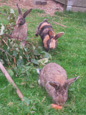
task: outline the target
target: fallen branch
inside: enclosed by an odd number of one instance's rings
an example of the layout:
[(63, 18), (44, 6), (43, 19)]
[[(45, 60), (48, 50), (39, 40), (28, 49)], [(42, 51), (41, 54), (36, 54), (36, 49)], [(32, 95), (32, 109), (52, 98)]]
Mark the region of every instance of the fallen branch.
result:
[(60, 24), (54, 21), (52, 22), (63, 27), (67, 28), (67, 26)]
[(7, 48), (8, 46), (7, 42), (3, 39), (1, 40), (6, 44)]
[(22, 102), (23, 100), (23, 95), (22, 94), (12, 79), (4, 67), (0, 61), (0, 68), (3, 73), (4, 74), (6, 78), (9, 82), (10, 83), (12, 84), (15, 89), (16, 87), (16, 91), (18, 95)]
[(4, 51), (4, 53), (12, 58), (14, 57), (11, 55), (6, 51), (1, 48), (0, 49), (3, 53)]

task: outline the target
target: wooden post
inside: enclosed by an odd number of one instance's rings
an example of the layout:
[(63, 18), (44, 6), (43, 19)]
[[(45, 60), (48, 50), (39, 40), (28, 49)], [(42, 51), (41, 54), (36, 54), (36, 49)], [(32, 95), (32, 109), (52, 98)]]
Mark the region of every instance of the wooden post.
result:
[(17, 88), (16, 89), (17, 94), (21, 100), (22, 102), (23, 100), (23, 95), (22, 94), (12, 79), (6, 70), (1, 62), (0, 63), (0, 68), (3, 73), (4, 74), (6, 78), (9, 82), (10, 83), (14, 86), (13, 87)]

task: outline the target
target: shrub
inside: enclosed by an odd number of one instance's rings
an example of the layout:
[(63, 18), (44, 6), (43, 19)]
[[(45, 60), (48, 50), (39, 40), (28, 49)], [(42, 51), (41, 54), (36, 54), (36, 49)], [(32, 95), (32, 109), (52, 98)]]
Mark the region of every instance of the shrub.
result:
[(6, 34), (7, 35), (11, 34), (12, 31), (15, 23), (16, 17), (15, 13), (13, 9), (8, 10), (4, 9), (4, 11), (3, 15), (6, 15), (7, 16), (8, 24), (1, 24), (0, 27), (0, 47), (1, 45), (0, 50), (0, 61), (7, 65), (12, 66), (10, 67), (14, 66), (13, 67), (15, 66), (20, 67), (25, 64), (29, 62), (29, 63), (33, 63), (33, 64), (38, 65), (41, 64), (39, 63), (44, 64), (48, 62), (48, 59), (52, 58), (50, 57), (52, 56), (48, 53), (44, 51), (43, 50), (41, 46), (38, 46), (38, 44), (34, 46), (34, 41), (32, 42), (27, 41), (25, 46), (26, 47), (22, 48), (20, 42), (17, 40), (9, 38), (9, 35), (7, 38)]

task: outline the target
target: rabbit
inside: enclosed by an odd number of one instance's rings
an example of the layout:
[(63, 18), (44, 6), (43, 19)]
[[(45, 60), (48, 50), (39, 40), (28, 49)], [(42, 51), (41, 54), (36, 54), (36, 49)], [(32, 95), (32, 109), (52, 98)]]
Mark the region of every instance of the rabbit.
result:
[(16, 26), (15, 26), (13, 31), (11, 35), (11, 37), (16, 39), (20, 41), (21, 41), (22, 47), (24, 47), (26, 42), (27, 36), (27, 25), (25, 21), (25, 17), (30, 13), (32, 9), (27, 10), (26, 12), (22, 14), (21, 10), (18, 5), (17, 3), (17, 7), (19, 15), (16, 21)]
[(40, 23), (36, 30), (35, 35), (36, 36), (40, 35), (41, 39), (42, 39), (42, 43), (45, 50), (48, 51), (51, 49), (55, 49), (57, 44), (57, 39), (63, 35), (65, 33), (63, 32), (59, 32), (59, 33), (55, 35), (55, 32), (53, 30), (51, 25), (49, 24), (47, 19), (44, 20), (44, 21)]
[(68, 89), (71, 84), (79, 78), (79, 76), (75, 77), (76, 78), (67, 79), (67, 75), (65, 70), (59, 65), (55, 63), (50, 63), (46, 65), (45, 65), (42, 70), (38, 69), (37, 70), (38, 75), (39, 73), (39, 77), (38, 84), (43, 87), (44, 87), (49, 95), (50, 96), (52, 97), (53, 102), (57, 104), (58, 105), (62, 106), (67, 100), (68, 96)]

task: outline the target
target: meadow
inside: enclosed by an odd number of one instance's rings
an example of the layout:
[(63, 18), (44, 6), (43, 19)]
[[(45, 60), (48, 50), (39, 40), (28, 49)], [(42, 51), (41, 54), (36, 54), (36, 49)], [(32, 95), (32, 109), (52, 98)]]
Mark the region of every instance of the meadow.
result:
[[(18, 70), (16, 71), (20, 71), (18, 75), (17, 75), (11, 71), (11, 68), (10, 68), (4, 64), (10, 75), (24, 96), (24, 101), (22, 102), (19, 98), (16, 93), (15, 88), (13, 88), (11, 84), (8, 83), (8, 82), (1, 71), (0, 72), (0, 115), (85, 115), (86, 113), (86, 77), (85, 79), (86, 73), (86, 13), (82, 13), (78, 12), (77, 13), (71, 12), (56, 12), (54, 16), (51, 16), (44, 13), (46, 12), (36, 9), (35, 9), (27, 16), (26, 20), (28, 27), (28, 42), (34, 41), (34, 45), (37, 45), (37, 43), (40, 47), (42, 44), (40, 37), (35, 38), (34, 36), (36, 28), (40, 22), (42, 22), (46, 17), (52, 26), (55, 32), (56, 33), (60, 32), (64, 32), (64, 35), (60, 38), (59, 38), (57, 42), (57, 46), (55, 50), (49, 51), (49, 55), (50, 53), (52, 57), (48, 63), (53, 62), (54, 62), (62, 66), (66, 71), (69, 79), (78, 76), (80, 76), (78, 80), (72, 84), (69, 88), (68, 95), (68, 99), (66, 103), (64, 105), (62, 110), (55, 110), (50, 107), (50, 104), (53, 103), (51, 98), (48, 95), (44, 88), (40, 87), (38, 84), (38, 75), (36, 71), (36, 68), (42, 68), (43, 66), (44, 65), (34, 66), (32, 63), (29, 67), (28, 64), (24, 65)], [(5, 16), (3, 17), (0, 13), (0, 23), (7, 24), (8, 22)], [(4, 7), (0, 7), (0, 12), (1, 12)], [(61, 26), (61, 25), (65, 25), (66, 27)], [(16, 10), (16, 15), (18, 15)], [(5, 7), (8, 8), (10, 7)]]

